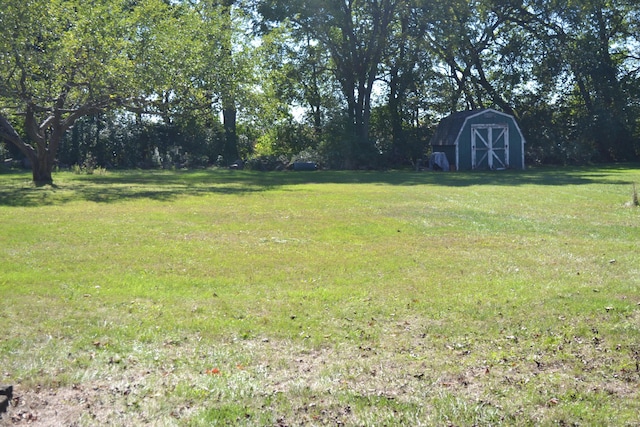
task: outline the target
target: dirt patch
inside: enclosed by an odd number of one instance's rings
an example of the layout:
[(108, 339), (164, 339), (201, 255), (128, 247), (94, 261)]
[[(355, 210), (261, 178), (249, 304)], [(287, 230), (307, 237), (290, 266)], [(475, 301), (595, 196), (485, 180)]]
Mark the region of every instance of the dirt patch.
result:
[[(147, 424), (151, 421), (146, 417), (144, 411), (140, 411), (139, 396), (137, 390), (141, 389), (141, 384), (122, 385), (96, 384), (77, 385), (52, 389), (42, 389), (38, 387), (32, 390), (26, 390), (19, 386), (14, 388), (13, 398), (7, 412), (0, 419), (0, 426), (4, 427), (25, 425), (47, 427), (91, 425), (124, 425)], [(131, 420), (134, 413), (137, 420)]]
[(44, 426), (59, 426), (64, 425), (69, 426), (78, 425), (78, 422), (83, 415), (91, 416), (93, 412), (101, 406), (100, 390), (86, 390), (82, 387), (64, 388), (53, 390), (23, 390), (18, 385), (14, 390), (14, 395), (7, 413), (2, 416), (2, 426), (17, 425)]

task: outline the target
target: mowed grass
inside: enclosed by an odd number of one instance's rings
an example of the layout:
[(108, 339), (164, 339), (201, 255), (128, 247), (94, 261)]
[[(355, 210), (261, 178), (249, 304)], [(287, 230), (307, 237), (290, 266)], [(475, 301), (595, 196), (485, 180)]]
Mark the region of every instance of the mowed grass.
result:
[(17, 398), (4, 422), (73, 425), (237, 425), (266, 426), (329, 425), (367, 426), (390, 425), (640, 425), (640, 209), (631, 205), (634, 182), (640, 184), (640, 168), (627, 166), (472, 173), (358, 172), (265, 173), (220, 170), (183, 172), (117, 171), (98, 176), (55, 174), (56, 187), (33, 188), (26, 173), (0, 173), (0, 383), (15, 385)]

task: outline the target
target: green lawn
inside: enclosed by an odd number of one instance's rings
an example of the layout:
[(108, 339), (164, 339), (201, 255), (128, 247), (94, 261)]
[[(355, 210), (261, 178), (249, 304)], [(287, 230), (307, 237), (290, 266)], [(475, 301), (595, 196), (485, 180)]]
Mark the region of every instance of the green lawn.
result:
[(640, 425), (640, 209), (632, 206), (633, 183), (640, 184), (640, 168), (627, 166), (474, 173), (355, 172), (263, 173), (240, 171), (111, 171), (102, 175), (54, 174), (55, 187), (33, 188), (26, 173), (4, 172), (0, 179), (0, 383), (14, 385), (17, 398), (1, 422), (91, 425), (241, 425), (272, 426), (323, 425), (373, 426), (566, 425)]

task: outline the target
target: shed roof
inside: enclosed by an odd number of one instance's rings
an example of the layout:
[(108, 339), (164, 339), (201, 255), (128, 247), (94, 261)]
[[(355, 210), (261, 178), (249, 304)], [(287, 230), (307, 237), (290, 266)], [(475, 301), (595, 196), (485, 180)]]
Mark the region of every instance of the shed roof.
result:
[(513, 117), (509, 115), (493, 109), (487, 108), (488, 109), (470, 110), (453, 113), (441, 120), (431, 140), (431, 146), (455, 145), (456, 141), (461, 130), (468, 118), (488, 112), (495, 113), (502, 116)]

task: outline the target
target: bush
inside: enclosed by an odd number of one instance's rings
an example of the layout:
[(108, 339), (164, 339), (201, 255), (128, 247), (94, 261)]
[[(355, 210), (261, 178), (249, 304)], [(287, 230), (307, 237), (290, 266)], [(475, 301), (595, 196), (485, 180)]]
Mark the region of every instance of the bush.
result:
[(309, 148), (300, 152), (291, 159), (291, 163), (300, 162), (307, 162), (314, 163), (320, 167), (326, 166), (328, 162), (326, 156), (322, 154), (317, 150)]
[(285, 170), (289, 165), (289, 160), (284, 156), (266, 156), (259, 156), (253, 157), (247, 160), (244, 165), (246, 169), (258, 171), (268, 171)]

